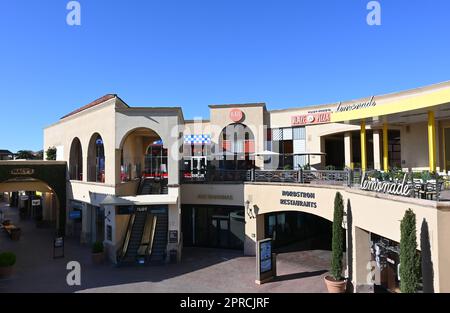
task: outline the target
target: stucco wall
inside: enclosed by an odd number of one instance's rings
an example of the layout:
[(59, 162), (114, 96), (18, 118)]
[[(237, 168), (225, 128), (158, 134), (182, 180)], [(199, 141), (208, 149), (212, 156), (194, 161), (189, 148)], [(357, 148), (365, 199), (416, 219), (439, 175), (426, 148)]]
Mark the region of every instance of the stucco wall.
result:
[[(400, 242), (400, 222), (406, 210), (410, 208), (416, 213), (418, 247), (420, 251), (422, 246), (421, 237), (423, 226), (427, 225), (429, 236), (428, 242), (431, 253), (430, 259), (435, 273), (433, 282), (435, 291), (450, 291), (450, 284), (447, 283), (450, 271), (446, 269), (450, 266), (450, 249), (447, 244), (450, 233), (444, 223), (450, 223), (450, 211), (438, 207), (436, 202), (383, 195), (353, 189), (345, 188), (290, 184), (277, 184), (245, 183), (244, 200), (250, 200), (250, 208), (260, 216), (270, 212), (293, 211), (300, 211), (316, 215), (331, 221), (333, 217), (334, 203), (334, 198), (337, 191), (342, 193), (346, 207), (348, 199), (350, 201), (352, 216), (352, 233), (355, 234), (355, 227), (367, 231), (372, 232), (395, 241)], [(264, 223), (263, 219), (250, 218), (246, 213), (246, 233), (245, 254), (253, 255), (256, 238), (263, 239), (263, 229), (256, 223)], [(305, 207), (294, 205), (286, 205), (280, 204), (280, 199), (299, 200), (310, 202), (315, 202), (316, 207)], [(287, 196), (282, 195), (283, 191), (294, 192), (313, 193), (315, 198)], [(354, 259), (354, 269), (366, 266), (369, 260)], [(366, 278), (354, 277), (360, 281)], [(355, 273), (362, 272), (355, 269)], [(358, 255), (356, 250), (353, 255)]]

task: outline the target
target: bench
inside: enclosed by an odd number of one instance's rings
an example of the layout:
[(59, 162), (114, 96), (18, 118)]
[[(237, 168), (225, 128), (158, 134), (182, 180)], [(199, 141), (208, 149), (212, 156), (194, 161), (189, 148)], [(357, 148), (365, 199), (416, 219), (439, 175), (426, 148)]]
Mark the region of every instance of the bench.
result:
[(8, 223), (3, 223), (2, 227), (12, 240), (16, 241), (20, 239), (21, 233), (21, 229), (18, 227), (7, 222)]

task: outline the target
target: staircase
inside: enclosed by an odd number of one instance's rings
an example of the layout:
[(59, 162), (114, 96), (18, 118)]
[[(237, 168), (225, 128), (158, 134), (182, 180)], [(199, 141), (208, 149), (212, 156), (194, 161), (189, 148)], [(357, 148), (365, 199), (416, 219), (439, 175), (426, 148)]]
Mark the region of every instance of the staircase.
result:
[(120, 262), (122, 264), (131, 264), (137, 262), (138, 250), (141, 244), (142, 236), (146, 221), (147, 217), (147, 210), (138, 211), (138, 209), (135, 213), (135, 217), (133, 225), (130, 225), (131, 229), (131, 233), (125, 255), (123, 257)]
[[(127, 242), (126, 238), (122, 250), (126, 251), (118, 260), (120, 265), (153, 264), (160, 264), (165, 262), (166, 256), (168, 229), (168, 214), (167, 209), (155, 210), (154, 213), (147, 211), (147, 207), (137, 207), (135, 213), (131, 216), (126, 236), (130, 238)], [(154, 236), (149, 236), (143, 234), (148, 233), (149, 226), (154, 229)], [(153, 228), (150, 223), (153, 223), (155, 217), (156, 219), (156, 224)], [(141, 248), (143, 244), (144, 240), (146, 243), (143, 249)], [(153, 214), (154, 218), (148, 218)], [(150, 242), (145, 239), (149, 238)]]
[(168, 218), (167, 211), (164, 213), (159, 213), (155, 214), (157, 218), (155, 233), (153, 241), (153, 245), (150, 257), (150, 263), (164, 263), (166, 256), (167, 241), (168, 231)]
[(147, 195), (152, 194), (153, 186), (153, 179), (149, 179), (143, 178), (141, 181), (137, 195)]
[(153, 178), (144, 178), (146, 177), (142, 178), (137, 192), (137, 195), (141, 195), (160, 194), (168, 194), (168, 191), (167, 180), (156, 180)]

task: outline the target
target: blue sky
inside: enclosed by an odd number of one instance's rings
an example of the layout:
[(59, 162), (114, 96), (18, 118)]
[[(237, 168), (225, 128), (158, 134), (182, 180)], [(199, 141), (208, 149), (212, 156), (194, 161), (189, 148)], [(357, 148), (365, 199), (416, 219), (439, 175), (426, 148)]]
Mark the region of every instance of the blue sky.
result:
[(66, 0), (0, 0), (0, 94), (1, 98), (0, 147), (12, 150), (27, 149), (37, 150), (42, 148), (43, 128), (67, 113), (107, 93), (116, 93), (131, 106), (182, 106), (186, 118), (209, 117), (208, 104), (266, 102), (269, 109), (287, 108), (341, 101), (407, 89), (450, 80), (450, 0), (381, 0), (382, 26), (368, 26), (366, 22), (368, 0), (110, 0), (81, 0), (82, 26), (71, 27), (66, 24)]

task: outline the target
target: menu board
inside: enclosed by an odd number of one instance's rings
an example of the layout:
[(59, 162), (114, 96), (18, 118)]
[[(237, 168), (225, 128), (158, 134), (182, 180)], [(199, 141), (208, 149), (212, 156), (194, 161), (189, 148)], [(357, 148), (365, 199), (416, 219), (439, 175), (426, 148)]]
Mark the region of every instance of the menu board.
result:
[(260, 273), (264, 273), (268, 272), (272, 270), (272, 241), (268, 240), (270, 241), (264, 241), (260, 242)]

